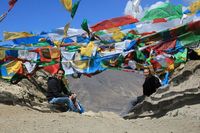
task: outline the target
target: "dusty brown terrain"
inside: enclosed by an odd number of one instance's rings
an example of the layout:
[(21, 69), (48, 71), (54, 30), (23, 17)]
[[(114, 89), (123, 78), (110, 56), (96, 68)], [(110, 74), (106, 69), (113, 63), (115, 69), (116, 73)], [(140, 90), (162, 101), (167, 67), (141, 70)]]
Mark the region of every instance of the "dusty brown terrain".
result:
[(150, 117), (143, 118), (130, 120), (125, 120), (121, 118), (117, 115), (113, 113), (109, 112), (98, 112), (100, 113), (87, 112), (84, 114), (80, 115), (76, 113), (72, 113), (68, 112), (64, 113), (43, 113), (36, 111), (29, 109), (31, 108), (16, 106), (12, 106), (4, 105), (0, 104), (0, 129), (1, 133), (39, 133), (37, 132), (46, 133), (136, 133), (134, 132), (141, 133), (198, 133), (200, 129), (200, 104), (196, 105), (186, 106), (180, 109), (175, 110), (167, 113), (166, 116), (159, 118), (155, 118), (151, 119)]

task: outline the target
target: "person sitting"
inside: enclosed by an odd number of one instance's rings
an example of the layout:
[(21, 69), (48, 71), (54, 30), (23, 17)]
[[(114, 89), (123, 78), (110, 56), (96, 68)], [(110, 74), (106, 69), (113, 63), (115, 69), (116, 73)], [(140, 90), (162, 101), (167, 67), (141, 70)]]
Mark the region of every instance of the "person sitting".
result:
[(149, 68), (144, 68), (144, 71), (143, 71), (145, 78), (145, 80), (143, 84), (143, 95), (139, 96), (131, 101), (132, 106), (137, 106), (135, 105), (141, 102), (145, 99), (145, 96), (149, 97), (151, 95), (156, 92), (156, 91), (160, 86), (161, 88), (161, 83), (160, 79), (156, 76), (152, 74)]
[(65, 86), (62, 79), (63, 79), (65, 72), (63, 69), (59, 69), (54, 77), (50, 77), (48, 80), (47, 85), (48, 86), (47, 91), (47, 99), (49, 103), (54, 104), (66, 104), (70, 112), (71, 111), (82, 113), (84, 112), (84, 110), (80, 103), (78, 102), (76, 98), (76, 94), (68, 90)]
[(156, 76), (152, 74), (149, 68), (145, 68), (144, 71), (145, 80), (143, 84), (143, 95), (148, 97), (154, 93), (156, 92), (156, 91), (161, 85), (160, 79)]

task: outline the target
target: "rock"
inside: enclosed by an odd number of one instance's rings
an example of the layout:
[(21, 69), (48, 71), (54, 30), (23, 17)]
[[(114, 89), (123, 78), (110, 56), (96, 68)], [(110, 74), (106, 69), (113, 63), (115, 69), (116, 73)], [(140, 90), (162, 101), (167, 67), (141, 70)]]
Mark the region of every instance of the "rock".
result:
[[(195, 72), (200, 70), (200, 61), (189, 61), (189, 62), (185, 64), (185, 68), (175, 73), (170, 81), (171, 82), (169, 86), (168, 86), (166, 90), (158, 89), (158, 91), (147, 98), (141, 103), (136, 106), (130, 110), (130, 114), (125, 115), (124, 117), (125, 119), (142, 118), (147, 116), (150, 117), (159, 117), (163, 116), (168, 115), (174, 117), (176, 117), (180, 115), (184, 117), (186, 117), (184, 113), (180, 113), (177, 109), (185, 106), (186, 105), (199, 104), (200, 102), (200, 98), (199, 100), (200, 94), (200, 85), (199, 80), (200, 82), (200, 77)], [(171, 83), (177, 82), (178, 81), (177, 85), (175, 86)], [(176, 110), (169, 113), (167, 114), (167, 112), (172, 110)]]
[(174, 117), (178, 116), (179, 111), (177, 110), (173, 112), (172, 115)]

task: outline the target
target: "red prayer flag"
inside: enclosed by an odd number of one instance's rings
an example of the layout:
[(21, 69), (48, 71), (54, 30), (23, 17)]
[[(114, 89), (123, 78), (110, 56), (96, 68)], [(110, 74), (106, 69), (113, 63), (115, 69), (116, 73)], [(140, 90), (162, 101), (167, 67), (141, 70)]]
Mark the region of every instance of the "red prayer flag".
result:
[(105, 20), (94, 25), (90, 27), (92, 30), (93, 31), (97, 31), (111, 28), (118, 27), (120, 26), (129, 24), (138, 22), (139, 21), (135, 18), (131, 16), (121, 16), (123, 17), (118, 17), (107, 20)]
[(166, 22), (168, 21), (164, 18), (156, 18), (158, 19), (154, 19), (153, 22), (154, 23), (159, 23)]
[(9, 6), (10, 6), (8, 10), (8, 12), (12, 9), (17, 1), (18, 0), (10, 0), (9, 2)]
[(59, 62), (58, 64), (51, 65), (49, 66), (45, 66), (43, 69), (51, 74), (56, 74), (56, 73), (60, 67), (60, 66)]

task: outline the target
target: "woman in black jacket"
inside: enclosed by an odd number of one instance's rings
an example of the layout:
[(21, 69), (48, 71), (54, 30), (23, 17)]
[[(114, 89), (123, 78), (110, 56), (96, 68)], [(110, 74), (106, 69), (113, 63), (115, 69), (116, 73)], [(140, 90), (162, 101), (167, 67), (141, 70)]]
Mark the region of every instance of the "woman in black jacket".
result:
[(145, 68), (144, 71), (145, 80), (143, 84), (143, 94), (144, 96), (148, 96), (148, 97), (152, 94), (156, 92), (156, 91), (161, 85), (160, 80), (158, 79), (159, 78), (153, 75), (152, 74), (150, 70), (151, 69)]

